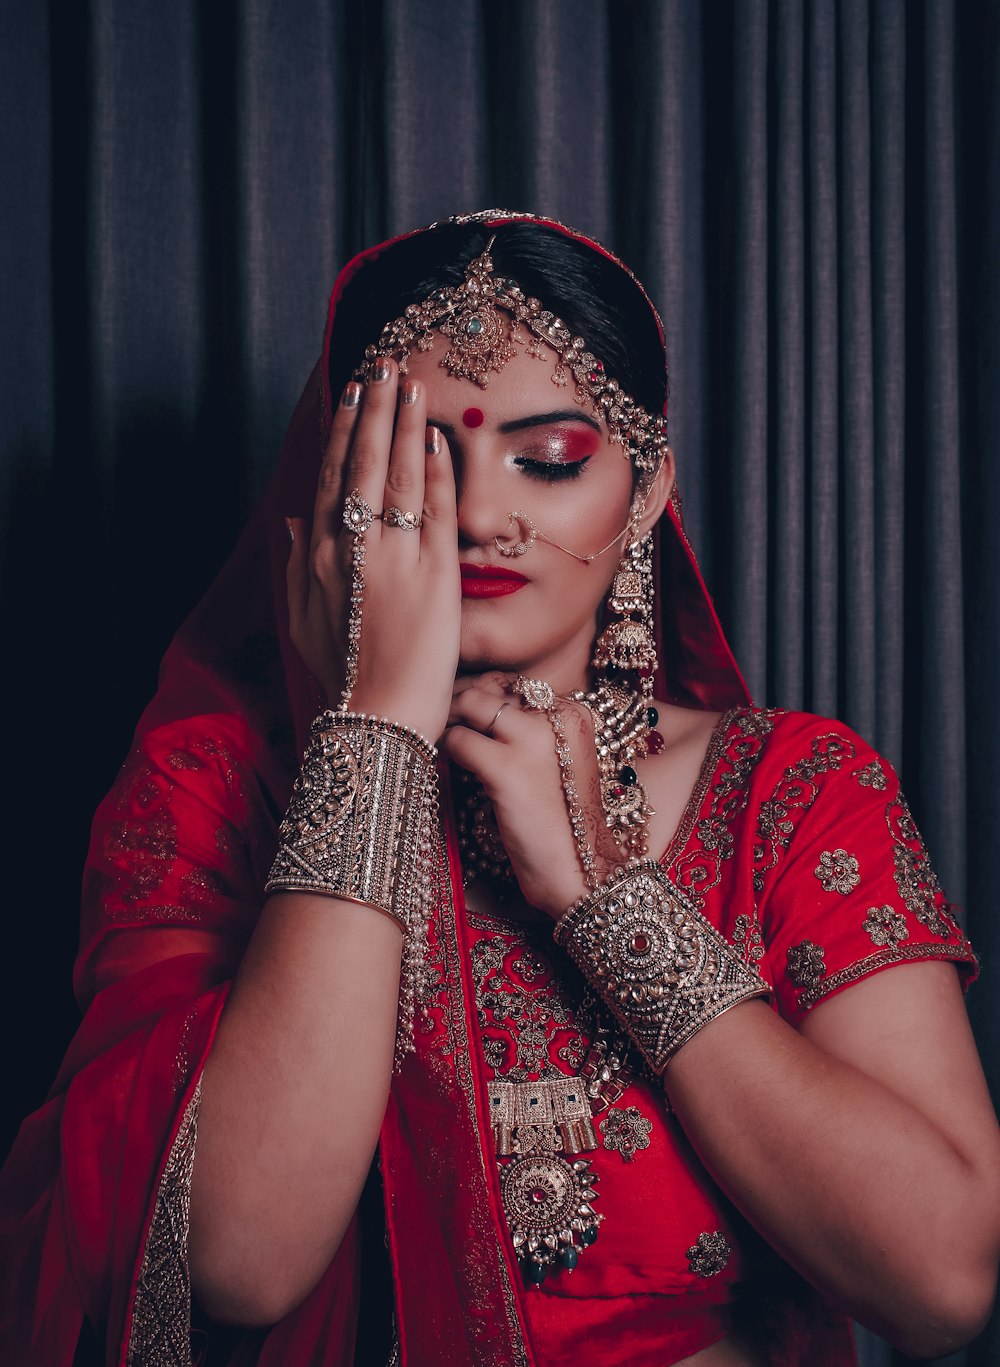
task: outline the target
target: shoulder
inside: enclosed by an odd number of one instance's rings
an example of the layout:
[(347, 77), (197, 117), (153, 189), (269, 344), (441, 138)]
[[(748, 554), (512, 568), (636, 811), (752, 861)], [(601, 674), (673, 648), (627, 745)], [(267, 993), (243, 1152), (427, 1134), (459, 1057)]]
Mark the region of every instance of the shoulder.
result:
[(807, 712), (775, 708), (762, 709), (745, 707), (734, 709), (726, 715), (724, 749), (744, 763), (751, 759), (757, 784), (764, 780), (839, 786), (846, 779), (859, 787), (883, 792), (896, 778), (892, 766), (871, 744), (843, 721)]

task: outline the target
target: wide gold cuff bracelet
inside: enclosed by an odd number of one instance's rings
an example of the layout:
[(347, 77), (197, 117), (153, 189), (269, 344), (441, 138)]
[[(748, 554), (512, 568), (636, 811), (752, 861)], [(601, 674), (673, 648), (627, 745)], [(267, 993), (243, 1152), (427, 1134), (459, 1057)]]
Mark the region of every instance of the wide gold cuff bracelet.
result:
[(428, 810), (436, 806), (436, 749), (414, 731), (387, 720), (356, 713), (324, 711), (311, 725), (310, 738), (286, 815), (279, 829), (279, 847), (264, 891), (306, 891), (359, 901), (385, 911), (405, 929), (420, 885), (417, 864)]
[(708, 922), (688, 895), (674, 885), (654, 860), (645, 860), (617, 870), (602, 886), (573, 906), (556, 924), (553, 938), (564, 947), (634, 1041), (641, 1054), (657, 1074), (662, 1073), (671, 1057), (705, 1024), (743, 1000), (771, 994), (767, 984)]

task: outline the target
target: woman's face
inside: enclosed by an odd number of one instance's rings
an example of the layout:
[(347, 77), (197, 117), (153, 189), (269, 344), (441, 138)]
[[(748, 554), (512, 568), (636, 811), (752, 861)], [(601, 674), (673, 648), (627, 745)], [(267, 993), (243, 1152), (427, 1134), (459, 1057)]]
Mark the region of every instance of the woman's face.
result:
[[(546, 679), (563, 692), (585, 683), (599, 609), (618, 564), (633, 500), (633, 467), (588, 406), (578, 405), (576, 385), (553, 385), (554, 356), (546, 350), (541, 360), (520, 353), (482, 388), (471, 381), (454, 377), (439, 364), (449, 342), (438, 334), (431, 351), (410, 355), (408, 374), (426, 388), (428, 422), (442, 429), (456, 474), (460, 560), (463, 584), (461, 663), (463, 671), (516, 670)], [(527, 534), (527, 525), (511, 525), (511, 512), (523, 513), (538, 527), (539, 537), (522, 556), (503, 558), (493, 538), (509, 544)], [(646, 501), (645, 529), (663, 508), (672, 471), (663, 470)], [(595, 560), (584, 564), (542, 538), (547, 537), (583, 557), (615, 543)], [(494, 569), (515, 578), (506, 582), (488, 577)]]

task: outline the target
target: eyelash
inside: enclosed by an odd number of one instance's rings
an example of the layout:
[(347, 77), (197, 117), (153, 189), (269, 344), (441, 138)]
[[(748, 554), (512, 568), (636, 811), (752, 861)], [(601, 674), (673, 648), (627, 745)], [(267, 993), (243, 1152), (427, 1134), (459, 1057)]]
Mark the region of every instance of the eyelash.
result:
[(535, 460), (529, 457), (516, 457), (514, 463), (530, 478), (550, 482), (579, 478), (590, 459), (589, 456), (571, 463), (559, 463)]

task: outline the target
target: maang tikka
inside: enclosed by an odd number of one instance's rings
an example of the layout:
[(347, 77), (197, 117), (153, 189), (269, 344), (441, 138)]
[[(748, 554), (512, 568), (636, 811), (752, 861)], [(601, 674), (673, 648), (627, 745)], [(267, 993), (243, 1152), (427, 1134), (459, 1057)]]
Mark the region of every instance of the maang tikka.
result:
[(483, 388), (520, 352), (535, 359), (543, 359), (547, 351), (555, 354), (551, 380), (558, 386), (574, 385), (574, 400), (594, 413), (635, 468), (650, 475), (660, 466), (667, 450), (667, 425), (664, 415), (651, 413), (629, 395), (568, 325), (523, 289), (516, 280), (495, 274), (491, 250), (493, 238), (485, 250), (466, 266), (462, 284), (438, 287), (425, 300), (407, 305), (402, 315), (384, 325), (377, 343), (367, 346), (362, 363), (354, 372), (356, 379), (367, 382), (380, 358), (393, 355), (404, 375), (412, 351), (425, 352), (433, 348), (435, 331), (446, 335), (450, 346), (440, 365), (456, 378), (470, 380)]

